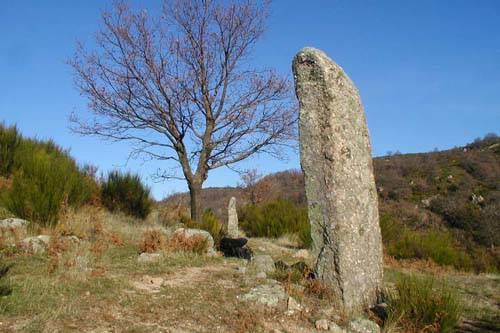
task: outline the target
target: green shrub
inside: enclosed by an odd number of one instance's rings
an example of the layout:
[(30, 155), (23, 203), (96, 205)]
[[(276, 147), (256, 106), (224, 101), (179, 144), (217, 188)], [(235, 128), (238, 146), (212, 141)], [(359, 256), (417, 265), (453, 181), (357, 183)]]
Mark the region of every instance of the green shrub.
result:
[(14, 156), (15, 152), (21, 141), (21, 136), (18, 132), (16, 126), (6, 127), (0, 123), (0, 176), (8, 177), (12, 172), (13, 167), (14, 163)]
[(405, 229), (399, 240), (392, 243), (387, 246), (387, 251), (389, 255), (393, 256), (397, 259), (430, 259), (440, 265), (446, 265), (453, 266), (458, 269), (470, 270), (472, 266), (471, 260), (465, 251), (457, 247), (456, 242), (452, 235), (447, 232), (435, 230), (416, 231)]
[[(225, 236), (226, 233), (221, 222), (219, 220), (215, 215), (211, 209), (206, 209), (203, 214), (202, 219), (202, 223), (198, 224), (190, 219), (186, 220), (184, 217), (184, 223), (187, 227), (191, 228), (195, 228), (204, 230), (210, 233), (214, 240), (215, 247), (220, 244), (220, 239)], [(183, 218), (181, 215), (181, 219)]]
[(302, 243), (302, 246), (307, 247), (311, 245), (310, 225), (308, 220), (307, 209), (299, 207), (287, 200), (280, 199), (257, 205), (248, 205), (239, 212), (240, 220), (240, 225), (247, 235), (254, 237), (264, 237), (277, 238), (286, 234), (297, 234)]
[(150, 189), (144, 185), (138, 175), (133, 175), (130, 173), (121, 173), (118, 171), (110, 171), (107, 178), (101, 185), (101, 198), (103, 205), (111, 211), (120, 211), (124, 213), (135, 217), (143, 219), (150, 213), (153, 201), (150, 195)]
[(8, 190), (4, 199), (6, 208), (16, 216), (45, 225), (53, 225), (57, 220), (62, 205), (76, 207), (80, 206), (88, 201), (95, 186), (94, 180), (87, 177), (80, 169), (69, 153), (50, 141), (43, 142), (38, 140), (24, 139), (17, 147), (14, 156), (13, 169), (14, 169), (12, 185)]
[(402, 276), (396, 283), (394, 290), (388, 290), (386, 293), (387, 313), (388, 315), (385, 326), (395, 326), (400, 328), (407, 332), (450, 332), (454, 326), (458, 323), (461, 311), (461, 307), (458, 294), (443, 281), (438, 283), (432, 278), (412, 276)]
[(406, 231), (404, 226), (397, 222), (397, 221), (392, 215), (388, 213), (383, 213), (380, 218), (380, 225), (383, 243), (385, 244), (389, 244), (399, 239), (404, 232)]

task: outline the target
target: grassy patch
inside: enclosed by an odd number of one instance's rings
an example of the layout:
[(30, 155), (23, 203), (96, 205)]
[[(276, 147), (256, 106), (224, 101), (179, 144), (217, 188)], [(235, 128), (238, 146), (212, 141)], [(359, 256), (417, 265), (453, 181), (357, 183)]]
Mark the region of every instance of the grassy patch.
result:
[(461, 313), (461, 307), (459, 295), (448, 284), (443, 281), (436, 281), (434, 278), (411, 275), (398, 278), (393, 289), (387, 290), (388, 317), (386, 323), (386, 327), (396, 327), (403, 328), (405, 332), (449, 332), (458, 324)]

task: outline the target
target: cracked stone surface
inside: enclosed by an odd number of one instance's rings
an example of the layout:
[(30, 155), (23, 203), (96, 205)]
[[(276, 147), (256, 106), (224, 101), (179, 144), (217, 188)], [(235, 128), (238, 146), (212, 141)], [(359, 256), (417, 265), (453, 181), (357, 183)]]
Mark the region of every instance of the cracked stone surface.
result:
[(369, 135), (361, 102), (357, 89), (342, 69), (323, 52), (313, 48), (304, 48), (298, 52), (293, 61), (293, 68), (296, 93), (300, 104), (299, 122), (300, 156), (302, 169), (304, 173), (309, 217), (313, 242), (312, 254), (315, 259), (315, 274), (331, 288), (337, 299), (347, 313), (354, 314), (361, 313), (364, 307), (376, 304), (376, 296), (382, 285), (382, 247), (379, 223), (377, 196), (373, 173)]

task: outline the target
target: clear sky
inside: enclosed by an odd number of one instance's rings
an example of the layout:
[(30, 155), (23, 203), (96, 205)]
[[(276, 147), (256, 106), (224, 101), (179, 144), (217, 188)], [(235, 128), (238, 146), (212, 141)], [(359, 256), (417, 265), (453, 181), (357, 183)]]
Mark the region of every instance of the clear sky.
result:
[[(494, 0), (438, 0), (391, 1), (351, 0), (274, 0), (268, 24), (268, 32), (256, 47), (254, 61), (260, 65), (274, 67), (284, 74), (291, 75), (291, 58), (303, 46), (313, 46), (321, 49), (345, 69), (360, 91), (367, 117), (374, 156), (384, 155), (388, 151), (421, 152), (461, 145), (489, 132), (500, 134), (500, 1)], [(183, 181), (153, 183), (150, 176), (162, 164), (155, 162), (127, 161), (128, 148), (125, 144), (107, 143), (95, 138), (77, 136), (68, 130), (68, 117), (71, 112), (86, 112), (86, 102), (77, 92), (72, 83), (72, 71), (64, 62), (74, 53), (76, 39), (90, 42), (93, 34), (98, 29), (100, 10), (112, 2), (105, 0), (0, 0), (0, 120), (8, 124), (16, 124), (24, 135), (53, 139), (65, 148), (70, 148), (73, 156), (81, 163), (91, 162), (105, 171), (114, 168), (139, 172), (147, 183), (151, 185), (156, 198), (188, 189)], [(297, 152), (290, 152), (288, 161), (283, 162), (268, 158), (255, 158), (240, 164), (239, 169), (256, 168), (263, 174), (280, 170), (299, 167)], [(235, 185), (240, 177), (226, 168), (210, 173), (204, 187)], [(159, 9), (161, 1), (133, 0), (134, 7), (146, 7), (152, 14)]]

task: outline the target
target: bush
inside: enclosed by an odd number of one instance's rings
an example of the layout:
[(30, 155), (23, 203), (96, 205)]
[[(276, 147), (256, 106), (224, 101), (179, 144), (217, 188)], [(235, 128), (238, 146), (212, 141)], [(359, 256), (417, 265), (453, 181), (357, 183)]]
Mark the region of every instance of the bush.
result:
[(140, 252), (143, 253), (154, 253), (159, 251), (167, 247), (167, 239), (165, 235), (161, 231), (157, 230), (148, 230), (143, 234), (143, 238), (139, 246)]
[(298, 207), (290, 201), (280, 199), (257, 205), (248, 205), (238, 213), (241, 221), (240, 225), (247, 235), (254, 237), (262, 237), (277, 238), (287, 234), (298, 234), (303, 247), (310, 247), (312, 242), (310, 232), (310, 226), (307, 214), (307, 208)]
[(219, 246), (221, 238), (222, 238), (226, 235), (226, 231), (224, 229), (222, 224), (219, 220), (215, 215), (211, 209), (206, 209), (203, 214), (202, 219), (202, 223), (198, 224), (190, 219), (184, 221), (186, 226), (190, 228), (195, 228), (204, 230), (210, 233), (214, 241), (214, 245), (217, 247)]
[(388, 314), (385, 326), (395, 326), (405, 330), (405, 332), (450, 332), (454, 326), (458, 323), (461, 311), (461, 307), (458, 294), (443, 281), (438, 283), (434, 279), (414, 276), (403, 276), (396, 282), (395, 289), (386, 291), (387, 314)]
[(89, 178), (82, 172), (68, 152), (59, 147), (50, 141), (46, 142), (28, 139), (21, 142), (14, 153), (14, 170), (12, 183), (4, 199), (6, 208), (17, 216), (44, 225), (54, 225), (57, 220), (60, 209), (63, 205), (78, 207), (89, 201), (92, 193), (96, 187), (94, 180)]
[(192, 253), (202, 254), (207, 251), (208, 245), (207, 238), (202, 235), (195, 235), (187, 237), (185, 233), (174, 233), (167, 243), (166, 248), (171, 251), (194, 252)]
[(133, 175), (130, 173), (123, 174), (118, 171), (111, 171), (108, 175), (107, 179), (101, 184), (101, 200), (103, 205), (111, 211), (119, 211), (132, 216), (143, 219), (150, 213), (153, 201), (150, 195), (150, 189), (143, 185), (138, 175)]
[(397, 259), (420, 259), (431, 260), (440, 265), (444, 265), (453, 266), (458, 269), (470, 270), (473, 266), (470, 258), (465, 251), (457, 247), (455, 238), (447, 232), (434, 230), (414, 231), (407, 229), (399, 240), (387, 246), (387, 251), (389, 255), (393, 256)]
[(8, 177), (12, 172), (13, 167), (14, 163), (14, 155), (17, 148), (21, 141), (21, 136), (18, 132), (15, 126), (10, 127), (6, 127), (2, 124), (0, 124), (0, 176)]
[(380, 224), (382, 239), (384, 244), (389, 244), (397, 240), (401, 237), (401, 234), (405, 231), (405, 227), (396, 221), (392, 215), (388, 213), (385, 213), (380, 215)]

